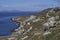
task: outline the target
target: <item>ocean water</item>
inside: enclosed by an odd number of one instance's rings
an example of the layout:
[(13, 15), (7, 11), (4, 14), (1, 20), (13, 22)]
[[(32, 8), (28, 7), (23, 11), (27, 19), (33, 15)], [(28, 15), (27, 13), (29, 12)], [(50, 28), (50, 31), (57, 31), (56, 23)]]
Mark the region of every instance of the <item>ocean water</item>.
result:
[(0, 12), (0, 36), (6, 36), (11, 35), (12, 31), (11, 33), (12, 30), (17, 28), (18, 26), (19, 25), (15, 22), (11, 21), (11, 18), (18, 16), (22, 16), (27, 15), (35, 14), (35, 12)]

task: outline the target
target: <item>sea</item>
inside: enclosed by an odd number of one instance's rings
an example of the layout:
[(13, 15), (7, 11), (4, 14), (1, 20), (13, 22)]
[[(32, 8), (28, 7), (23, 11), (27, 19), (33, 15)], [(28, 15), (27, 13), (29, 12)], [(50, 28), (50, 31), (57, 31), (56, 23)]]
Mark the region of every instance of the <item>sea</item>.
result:
[(11, 18), (18, 16), (23, 16), (35, 14), (37, 12), (17, 12), (15, 11), (11, 12), (3, 11), (1, 12), (0, 13), (0, 36), (8, 36), (12, 34), (12, 31), (18, 27), (18, 23), (12, 21)]

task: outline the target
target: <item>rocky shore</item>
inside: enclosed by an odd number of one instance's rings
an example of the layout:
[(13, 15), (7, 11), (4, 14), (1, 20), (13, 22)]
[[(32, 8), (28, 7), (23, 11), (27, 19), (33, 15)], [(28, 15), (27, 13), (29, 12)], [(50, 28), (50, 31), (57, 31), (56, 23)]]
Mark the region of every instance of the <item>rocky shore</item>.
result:
[[(8, 37), (8, 39), (21, 40), (60, 40), (60, 39), (57, 38), (60, 38), (60, 8), (59, 10), (60, 7), (55, 7), (57, 8), (49, 8), (35, 14), (31, 15), (23, 16), (19, 16), (12, 18), (12, 21), (19, 23), (18, 28), (17, 27), (14, 31), (13, 29), (12, 35)], [(58, 39), (55, 39), (56, 38)]]

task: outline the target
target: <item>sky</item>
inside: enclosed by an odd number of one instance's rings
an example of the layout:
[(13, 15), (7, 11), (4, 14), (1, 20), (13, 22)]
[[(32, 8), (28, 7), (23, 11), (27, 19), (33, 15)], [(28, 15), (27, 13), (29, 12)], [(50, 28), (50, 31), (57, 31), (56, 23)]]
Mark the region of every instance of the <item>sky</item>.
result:
[(0, 11), (4, 11), (5, 10), (9, 11), (13, 10), (26, 11), (39, 11), (47, 8), (60, 6), (60, 1), (58, 0), (0, 0)]

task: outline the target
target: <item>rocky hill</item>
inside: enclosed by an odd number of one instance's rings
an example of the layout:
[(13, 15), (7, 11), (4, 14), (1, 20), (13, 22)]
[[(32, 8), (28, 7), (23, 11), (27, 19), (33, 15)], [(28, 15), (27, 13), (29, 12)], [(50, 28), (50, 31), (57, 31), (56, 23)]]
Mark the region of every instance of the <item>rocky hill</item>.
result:
[(17, 26), (19, 27), (15, 29), (14, 32), (13, 31), (11, 36), (6, 38), (6, 39), (9, 38), (15, 38), (17, 40), (60, 40), (60, 7), (56, 7), (54, 8), (49, 8), (44, 10), (40, 12), (38, 12), (35, 14), (24, 16), (20, 16), (12, 18), (13, 21), (16, 22), (21, 23)]

